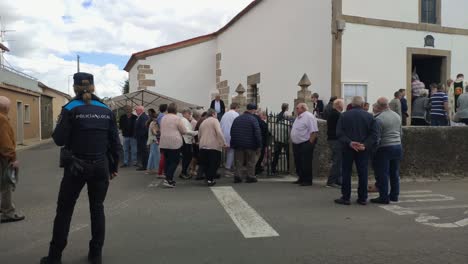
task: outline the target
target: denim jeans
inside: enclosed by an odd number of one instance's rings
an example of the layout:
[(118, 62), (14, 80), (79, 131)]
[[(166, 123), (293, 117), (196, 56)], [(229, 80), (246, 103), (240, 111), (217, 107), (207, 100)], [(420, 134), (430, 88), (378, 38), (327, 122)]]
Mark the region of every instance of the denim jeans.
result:
[[(135, 138), (131, 137), (124, 137), (124, 159), (123, 161), (125, 165), (132, 165), (137, 162), (137, 142)], [(130, 159), (131, 157), (131, 161)]]
[(431, 116), (431, 126), (448, 126), (448, 121), (446, 117), (438, 116)]
[(152, 143), (150, 146), (150, 152), (147, 165), (147, 170), (152, 170), (150, 171), (157, 170), (159, 167), (160, 157), (160, 153), (159, 146), (157, 143)]
[[(380, 198), (386, 201), (390, 200), (398, 200), (399, 193), (400, 189), (400, 162), (402, 158), (402, 145), (395, 145), (391, 146), (382, 147), (378, 148), (376, 153), (375, 160), (375, 172), (378, 178), (378, 182), (377, 186), (380, 194)], [(390, 182), (390, 194), (389, 191), (389, 180)]]
[(361, 201), (366, 201), (368, 197), (367, 184), (368, 186), (368, 172), (369, 158), (370, 154), (368, 150), (361, 152), (357, 152), (349, 147), (344, 147), (347, 149), (343, 150), (342, 171), (342, 199), (349, 201), (351, 197), (351, 180), (353, 163), (355, 163), (357, 168), (359, 184), (358, 185), (358, 199)]

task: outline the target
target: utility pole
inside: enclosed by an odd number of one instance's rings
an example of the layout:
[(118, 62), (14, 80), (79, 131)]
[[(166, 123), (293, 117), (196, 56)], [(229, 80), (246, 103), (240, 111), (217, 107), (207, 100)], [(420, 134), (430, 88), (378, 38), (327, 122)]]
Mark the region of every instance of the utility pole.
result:
[(81, 56), (77, 55), (77, 72), (80, 72), (80, 57)]

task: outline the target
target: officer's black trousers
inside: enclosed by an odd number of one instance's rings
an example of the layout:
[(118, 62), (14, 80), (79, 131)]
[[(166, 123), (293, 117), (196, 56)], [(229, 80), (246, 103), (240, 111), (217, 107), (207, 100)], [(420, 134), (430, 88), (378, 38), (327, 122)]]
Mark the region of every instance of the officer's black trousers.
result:
[(90, 254), (95, 255), (100, 255), (103, 247), (105, 235), (105, 225), (104, 202), (109, 184), (109, 166), (106, 158), (97, 161), (81, 163), (83, 170), (76, 170), (74, 165), (70, 165), (65, 168), (64, 176), (61, 183), (57, 205), (56, 217), (54, 222), (53, 235), (49, 251), (49, 257), (53, 259), (60, 259), (62, 252), (66, 246), (71, 220), (76, 202), (84, 185), (87, 184), (91, 218), (91, 225), (92, 239), (89, 244)]

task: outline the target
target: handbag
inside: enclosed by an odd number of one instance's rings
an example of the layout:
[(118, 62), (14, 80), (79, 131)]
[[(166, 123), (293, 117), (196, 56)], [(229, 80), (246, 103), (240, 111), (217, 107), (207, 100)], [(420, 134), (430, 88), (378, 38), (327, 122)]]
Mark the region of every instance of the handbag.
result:
[(9, 186), (11, 187), (14, 192), (16, 185), (17, 184), (19, 180), (18, 173), (18, 169), (13, 167), (10, 163), (7, 165), (2, 163), (3, 164), (1, 165), (6, 165), (5, 167), (2, 166), (2, 169), (0, 177), (0, 188), (3, 190)]

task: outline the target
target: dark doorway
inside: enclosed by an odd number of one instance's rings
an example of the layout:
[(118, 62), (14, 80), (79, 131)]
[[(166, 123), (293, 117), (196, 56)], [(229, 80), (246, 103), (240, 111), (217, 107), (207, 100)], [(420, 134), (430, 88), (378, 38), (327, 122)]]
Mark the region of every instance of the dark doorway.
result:
[(434, 83), (438, 84), (444, 82), (442, 78), (443, 62), (444, 57), (432, 56), (424, 55), (420, 55), (414, 54), (412, 60), (412, 68), (413, 72), (415, 71), (419, 75), (420, 81), (426, 85), (426, 89), (429, 89), (430, 84)]
[(52, 106), (53, 106), (52, 102), (53, 98), (52, 97), (44, 96), (45, 95), (41, 96), (41, 135), (42, 139), (47, 139), (51, 137), (53, 130), (53, 111)]

